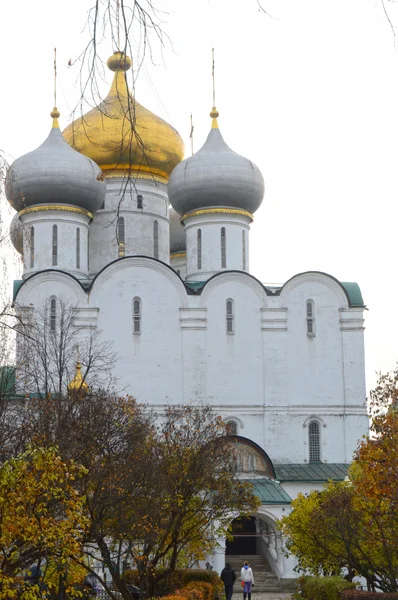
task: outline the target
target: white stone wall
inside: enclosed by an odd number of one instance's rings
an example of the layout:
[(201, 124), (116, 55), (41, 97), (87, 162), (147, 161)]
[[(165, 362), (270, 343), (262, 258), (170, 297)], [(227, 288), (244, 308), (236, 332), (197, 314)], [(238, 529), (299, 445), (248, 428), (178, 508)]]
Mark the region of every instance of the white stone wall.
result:
[[(88, 271), (88, 240), (89, 218), (82, 214), (76, 212), (62, 211), (49, 211), (31, 212), (21, 216), (21, 220), (23, 228), (24, 260), (23, 279), (27, 278), (34, 273), (46, 269), (58, 269), (69, 273), (80, 279), (87, 279)], [(57, 264), (53, 265), (52, 245), (53, 233), (53, 225), (57, 225)], [(77, 268), (76, 251), (76, 234), (78, 227), (80, 231), (80, 268)], [(30, 233), (31, 227), (34, 227), (34, 264), (31, 268), (31, 256)]]
[[(150, 179), (137, 178), (133, 183), (118, 177), (106, 179), (107, 189), (104, 208), (97, 212), (90, 227), (90, 273), (92, 277), (112, 261), (119, 258), (119, 252), (117, 234), (117, 216), (124, 217), (125, 241), (125, 256), (136, 255), (154, 256), (154, 221), (158, 221), (158, 236), (159, 260), (169, 264), (170, 241), (169, 205), (167, 195), (166, 184)], [(138, 194), (142, 196), (142, 208), (138, 208), (137, 199)]]
[[(118, 358), (114, 373), (121, 391), (131, 393), (140, 401), (162, 409), (166, 404), (186, 402), (210, 403), (218, 414), (238, 422), (238, 434), (253, 440), (264, 449), (274, 462), (308, 462), (308, 424), (313, 418), (320, 422), (322, 458), (324, 462), (349, 462), (358, 440), (367, 429), (368, 421), (366, 414), (363, 351), (363, 317), (361, 309), (350, 308), (345, 292), (337, 281), (325, 274), (307, 273), (295, 277), (286, 284), (279, 295), (268, 295), (256, 279), (245, 273), (223, 273), (208, 282), (200, 295), (188, 294), (182, 282), (169, 266), (147, 258), (130, 257), (110, 265), (97, 276), (88, 295), (74, 280), (64, 274), (44, 273), (27, 280), (16, 297), (20, 305), (39, 305), (55, 293), (72, 304), (92, 309), (90, 324), (102, 330), (103, 338), (113, 342)], [(308, 337), (306, 330), (306, 301), (309, 297), (315, 304), (316, 336)], [(140, 335), (134, 335), (132, 305), (135, 296), (141, 299), (142, 326)], [(226, 324), (226, 299), (234, 300), (234, 334), (228, 334)]]
[[(187, 281), (204, 281), (220, 271), (233, 270), (240, 270), (249, 271), (249, 236), (251, 219), (247, 216), (238, 214), (227, 213), (195, 214), (186, 218), (184, 222), (186, 235), (187, 255)], [(225, 241), (226, 247), (226, 266), (222, 268), (221, 253), (221, 230), (224, 226), (226, 235)], [(201, 229), (201, 268), (198, 268), (198, 229)], [(242, 232), (245, 232), (244, 241), (245, 253), (243, 249), (243, 241)]]

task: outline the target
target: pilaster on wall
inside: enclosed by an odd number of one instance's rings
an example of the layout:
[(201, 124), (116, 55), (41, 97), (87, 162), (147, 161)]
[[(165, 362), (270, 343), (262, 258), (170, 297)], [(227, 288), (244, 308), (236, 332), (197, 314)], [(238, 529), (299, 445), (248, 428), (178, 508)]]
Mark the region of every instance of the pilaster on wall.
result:
[(182, 367), (183, 389), (183, 398), (185, 403), (194, 402), (200, 402), (205, 400), (204, 395), (206, 388), (206, 354), (205, 350), (206, 342), (207, 312), (207, 308), (189, 308), (180, 308), (180, 319), (182, 334), (182, 351), (183, 363)]
[(267, 307), (261, 309), (261, 327), (263, 335), (263, 367), (264, 389), (264, 403), (270, 405), (281, 405), (286, 404), (286, 382), (288, 373), (287, 370), (287, 309), (279, 307)]

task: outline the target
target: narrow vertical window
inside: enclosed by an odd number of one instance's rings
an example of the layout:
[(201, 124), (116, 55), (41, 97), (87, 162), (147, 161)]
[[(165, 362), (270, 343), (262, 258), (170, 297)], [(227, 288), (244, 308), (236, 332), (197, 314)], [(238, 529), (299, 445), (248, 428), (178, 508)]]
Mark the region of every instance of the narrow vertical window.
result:
[(154, 253), (154, 258), (158, 259), (159, 257), (159, 239), (158, 222), (159, 221), (155, 220), (153, 226), (153, 233)]
[(125, 255), (125, 224), (123, 216), (118, 218), (117, 226), (118, 248), (118, 254), (119, 258), (124, 257)]
[(200, 269), (202, 268), (202, 240), (201, 229), (198, 229), (197, 232), (197, 268)]
[(141, 333), (141, 300), (137, 297), (133, 299), (133, 334), (136, 335), (140, 335)]
[(246, 249), (246, 234), (245, 230), (242, 230), (242, 260), (243, 270), (246, 270), (247, 268)]
[(77, 228), (76, 231), (76, 268), (79, 269), (80, 269), (80, 228)]
[(221, 268), (226, 268), (226, 231), (225, 227), (222, 227), (221, 230)]
[(137, 209), (143, 209), (143, 196), (141, 195), (137, 195)]
[(309, 299), (306, 303), (306, 317), (307, 335), (311, 337), (315, 336), (315, 306), (313, 301)]
[(319, 423), (316, 421), (311, 421), (309, 424), (308, 434), (309, 438), (309, 462), (321, 462), (320, 443), (320, 436)]
[(232, 299), (227, 299), (226, 304), (226, 330), (227, 334), (234, 334), (234, 303)]
[(57, 225), (53, 225), (52, 232), (52, 264), (53, 266), (57, 266), (58, 262), (58, 229)]
[(89, 232), (87, 232), (87, 269), (89, 272)]
[(56, 300), (55, 298), (51, 298), (50, 305), (50, 329), (51, 331), (55, 331), (56, 327)]
[(30, 268), (34, 268), (34, 259), (35, 245), (34, 233), (34, 229), (33, 225), (30, 229)]

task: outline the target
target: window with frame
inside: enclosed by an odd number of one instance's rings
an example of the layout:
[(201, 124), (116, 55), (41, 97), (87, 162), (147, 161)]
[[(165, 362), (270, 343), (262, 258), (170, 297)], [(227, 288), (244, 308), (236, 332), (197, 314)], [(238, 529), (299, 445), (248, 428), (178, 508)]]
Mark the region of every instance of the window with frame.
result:
[(143, 209), (143, 196), (141, 195), (137, 195), (137, 209)]
[(56, 328), (56, 317), (57, 319), (56, 312), (56, 298), (52, 297), (50, 300), (50, 330), (55, 332)]
[(246, 270), (247, 268), (246, 247), (246, 234), (245, 230), (242, 230), (242, 264), (243, 270)]
[(58, 260), (58, 229), (57, 225), (53, 225), (52, 232), (52, 264), (53, 266), (57, 266)]
[(313, 301), (311, 300), (307, 300), (306, 305), (306, 322), (307, 336), (312, 337), (316, 336), (315, 335), (315, 305)]
[(226, 228), (222, 226), (221, 231), (221, 268), (226, 268)]
[(79, 269), (80, 269), (80, 230), (79, 226), (76, 230), (76, 268)]
[(308, 433), (309, 455), (309, 462), (321, 462), (320, 434), (320, 429), (318, 421), (310, 421), (308, 428)]
[(140, 298), (136, 297), (133, 300), (133, 334), (136, 335), (140, 335), (141, 333), (141, 302)]
[(234, 301), (231, 299), (227, 299), (226, 302), (226, 330), (227, 334), (234, 334)]
[(203, 268), (202, 267), (202, 234), (201, 229), (197, 229), (197, 266), (198, 270)]
[(237, 435), (238, 433), (238, 427), (236, 421), (232, 420), (231, 420), (227, 422), (227, 431), (228, 435)]
[(34, 261), (35, 243), (35, 234), (33, 225), (30, 229), (30, 268), (34, 268)]
[(125, 256), (125, 222), (124, 217), (119, 217), (117, 223), (117, 227), (118, 249), (118, 257), (120, 258)]
[(153, 226), (153, 233), (154, 253), (154, 258), (159, 259), (159, 229), (158, 222), (159, 221), (155, 220)]

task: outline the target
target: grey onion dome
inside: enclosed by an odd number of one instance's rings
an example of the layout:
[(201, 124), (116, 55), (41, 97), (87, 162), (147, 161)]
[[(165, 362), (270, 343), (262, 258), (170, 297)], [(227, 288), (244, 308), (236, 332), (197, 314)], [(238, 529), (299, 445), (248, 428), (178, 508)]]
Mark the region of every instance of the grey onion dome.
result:
[[(5, 183), (6, 196), (11, 205), (18, 211), (39, 204), (66, 204), (79, 207), (93, 213), (102, 205), (106, 191), (105, 182), (101, 180), (101, 170), (94, 161), (71, 148), (64, 138), (58, 126), (57, 118), (54, 118), (54, 124), (46, 140), (36, 149), (15, 160), (8, 171)], [(52, 116), (60, 114), (54, 110)]]
[(11, 220), (10, 229), (10, 238), (13, 245), (15, 249), (19, 254), (23, 255), (23, 225), (19, 219), (17, 212)]
[(264, 193), (264, 181), (261, 173), (257, 166), (248, 159), (236, 153), (228, 147), (221, 134), (214, 119), (212, 128), (203, 147), (195, 154), (178, 164), (171, 174), (168, 185), (168, 193), (170, 202), (177, 213), (181, 215), (201, 208), (216, 207), (227, 207), (245, 210), (253, 214), (259, 207), (262, 201)]
[(171, 208), (169, 212), (170, 224), (170, 254), (184, 252), (186, 251), (186, 241), (185, 230), (183, 226), (180, 222), (180, 218), (177, 212), (172, 208)]

